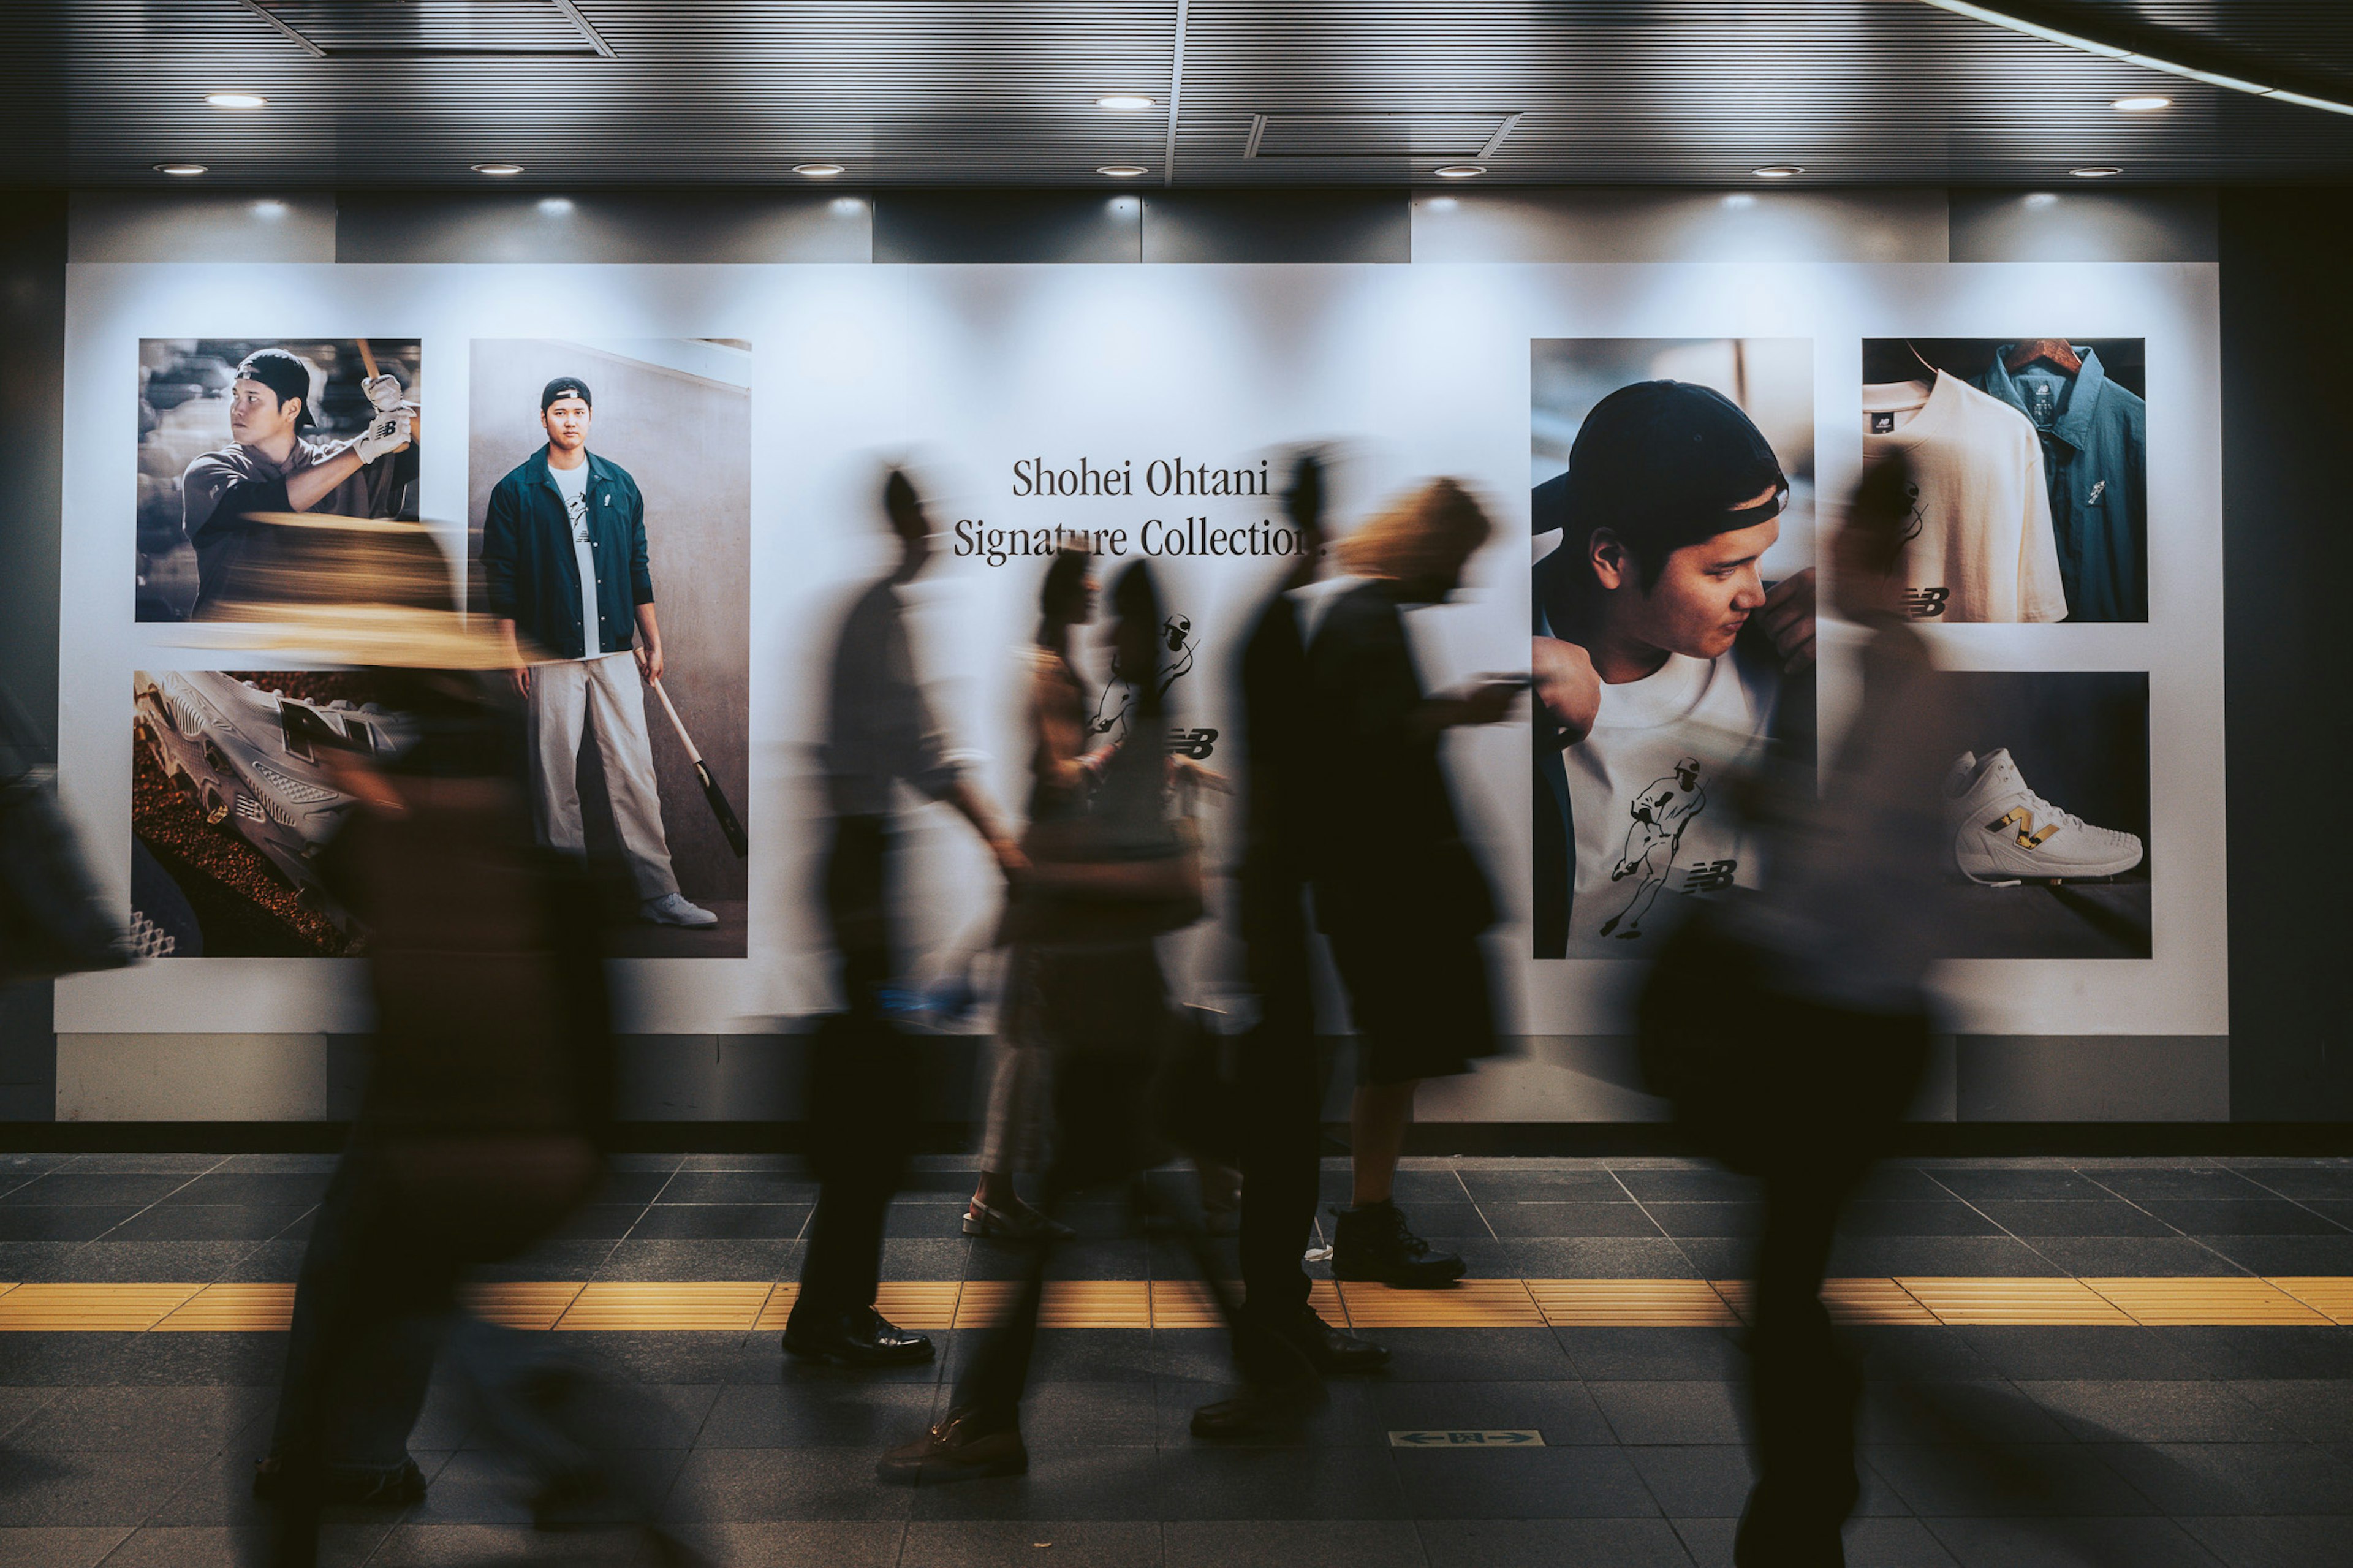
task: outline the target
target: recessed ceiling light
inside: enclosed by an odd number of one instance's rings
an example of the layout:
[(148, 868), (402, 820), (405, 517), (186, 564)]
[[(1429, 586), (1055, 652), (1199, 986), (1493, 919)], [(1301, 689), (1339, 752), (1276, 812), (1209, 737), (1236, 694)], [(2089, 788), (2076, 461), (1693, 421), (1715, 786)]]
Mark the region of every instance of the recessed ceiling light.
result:
[(1144, 165), (1121, 163), (1099, 166), (1096, 171), (1100, 174), (1116, 178), (1130, 178), (1145, 175), (1149, 172)]
[(535, 208), (543, 215), (553, 216), (569, 216), (575, 209), (575, 204), (571, 199), (561, 196), (549, 196), (539, 199)]
[(1146, 96), (1129, 94), (1114, 94), (1098, 98), (1097, 104), (1102, 109), (1117, 111), (1134, 111), (1155, 108), (1155, 100)]
[(1751, 171), (1756, 176), (1769, 179), (1784, 179), (1802, 174), (1805, 171), (1802, 166), (1787, 164), (1758, 166)]
[(523, 165), (509, 163), (480, 163), (470, 165), (474, 172), (492, 177), (507, 177), (519, 174), (523, 172)]
[(1438, 176), (1451, 179), (1461, 179), (1473, 177), (1482, 174), (1486, 172), (1484, 166), (1467, 164), (1439, 166), (1433, 171)]
[(153, 165), (157, 171), (176, 177), (192, 177), (207, 173), (207, 166), (200, 163), (166, 163)]
[(210, 106), (225, 109), (248, 109), (265, 106), (269, 100), (260, 95), (235, 92), (216, 92), (206, 96), (205, 101)]
[(2119, 174), (2124, 172), (2121, 167), (2111, 165), (2093, 165), (2073, 168), (2068, 172), (2077, 178), (2102, 178)]
[(253, 202), (249, 210), (258, 217), (272, 220), (283, 217), (289, 211), (287, 205), (280, 201), (266, 198)]
[(794, 166), (793, 172), (811, 178), (829, 178), (837, 176), (845, 172), (845, 166), (832, 163), (811, 163)]
[(2126, 112), (2145, 112), (2166, 109), (2172, 105), (2172, 99), (2160, 95), (2126, 96), (2113, 100), (2112, 109)]

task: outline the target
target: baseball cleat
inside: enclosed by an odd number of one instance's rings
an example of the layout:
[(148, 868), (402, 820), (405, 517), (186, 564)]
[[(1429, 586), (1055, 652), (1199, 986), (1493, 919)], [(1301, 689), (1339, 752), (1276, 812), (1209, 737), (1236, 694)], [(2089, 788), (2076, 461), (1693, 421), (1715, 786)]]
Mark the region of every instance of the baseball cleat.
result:
[(713, 913), (690, 902), (680, 894), (674, 892), (656, 899), (644, 900), (640, 908), (643, 919), (651, 923), (685, 927), (702, 927), (718, 924), (718, 917)]
[(2091, 825), (2052, 805), (2028, 787), (2006, 748), (1979, 758), (1968, 752), (1957, 757), (1945, 782), (1945, 804), (1957, 868), (1971, 881), (1989, 886), (2012, 886), (2025, 880), (2050, 881), (2110, 877), (2132, 869), (2144, 859), (2144, 845), (2137, 836)]

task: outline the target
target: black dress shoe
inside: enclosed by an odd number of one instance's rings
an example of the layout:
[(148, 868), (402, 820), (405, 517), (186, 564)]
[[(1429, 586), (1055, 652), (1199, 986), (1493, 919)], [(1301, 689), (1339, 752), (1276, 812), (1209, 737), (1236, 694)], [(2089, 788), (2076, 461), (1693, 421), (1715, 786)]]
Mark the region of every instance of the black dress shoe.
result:
[(1236, 1441), (1292, 1432), (1324, 1405), (1327, 1398), (1319, 1380), (1309, 1378), (1287, 1384), (1247, 1385), (1233, 1397), (1196, 1407), (1188, 1427), (1195, 1437), (1213, 1441)]
[(1386, 1366), (1391, 1358), (1388, 1349), (1327, 1323), (1310, 1306), (1302, 1305), (1296, 1317), (1283, 1321), (1274, 1331), (1303, 1353), (1317, 1372), (1329, 1374), (1370, 1372)]
[(1332, 1210), (1335, 1216), (1331, 1267), (1336, 1279), (1377, 1282), (1398, 1289), (1434, 1289), (1448, 1286), (1462, 1277), (1467, 1268), (1460, 1256), (1436, 1249), (1410, 1230), (1403, 1215), (1390, 1201)]
[(783, 1350), (793, 1356), (859, 1368), (882, 1368), (918, 1364), (934, 1359), (934, 1343), (927, 1336), (898, 1329), (871, 1307), (860, 1307), (834, 1316), (806, 1319), (797, 1311), (789, 1318), (783, 1340)]

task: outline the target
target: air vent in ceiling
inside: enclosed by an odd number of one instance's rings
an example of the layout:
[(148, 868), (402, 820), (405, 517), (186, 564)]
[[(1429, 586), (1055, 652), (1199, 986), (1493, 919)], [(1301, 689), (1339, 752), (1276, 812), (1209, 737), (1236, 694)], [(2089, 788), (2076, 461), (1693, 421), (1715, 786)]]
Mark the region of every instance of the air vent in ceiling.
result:
[(1386, 113), (1382, 114), (1254, 114), (1244, 156), (1250, 158), (1485, 158), (1494, 154), (1523, 115), (1516, 112)]
[(241, 0), (244, 5), (313, 55), (326, 58), (398, 58), (611, 57), (614, 52), (581, 13), (575, 0)]

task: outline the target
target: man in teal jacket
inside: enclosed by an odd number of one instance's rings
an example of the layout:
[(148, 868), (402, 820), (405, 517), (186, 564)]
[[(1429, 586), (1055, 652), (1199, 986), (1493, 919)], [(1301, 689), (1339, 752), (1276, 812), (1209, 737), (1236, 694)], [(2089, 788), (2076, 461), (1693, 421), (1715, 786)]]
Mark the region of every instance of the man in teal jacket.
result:
[(489, 607), (516, 651), (515, 679), (528, 700), (535, 804), (541, 838), (560, 850), (586, 850), (575, 764), (585, 729), (596, 738), (614, 820), (648, 921), (665, 925), (709, 926), (718, 918), (681, 895), (668, 850), (646, 721), (644, 682), (659, 679), (664, 668), (639, 489), (626, 469), (586, 450), (592, 413), (590, 388), (579, 377), (557, 377), (543, 389), (541, 416), (548, 444), (505, 476), (491, 492), (480, 552)]

